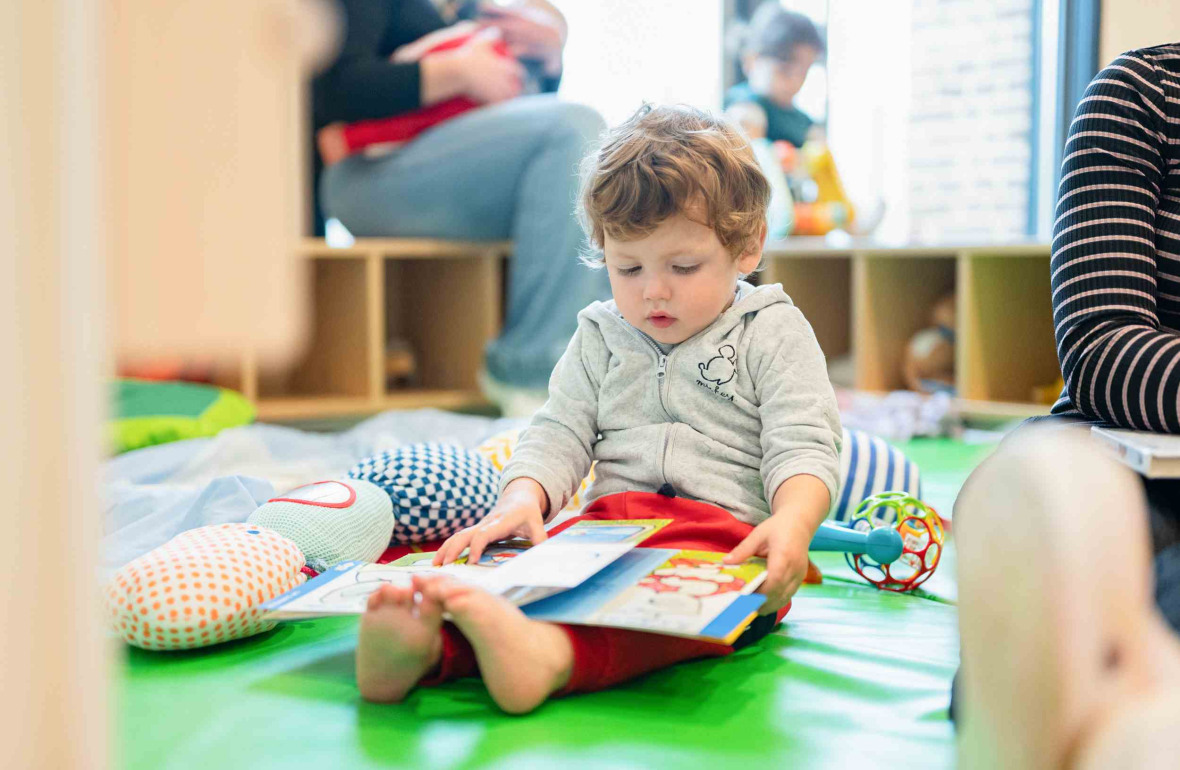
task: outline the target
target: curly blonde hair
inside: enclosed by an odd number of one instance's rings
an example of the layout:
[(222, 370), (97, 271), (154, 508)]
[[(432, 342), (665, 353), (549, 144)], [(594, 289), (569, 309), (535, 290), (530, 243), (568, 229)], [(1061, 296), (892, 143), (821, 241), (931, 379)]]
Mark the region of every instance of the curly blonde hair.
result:
[(761, 245), (771, 191), (745, 136), (729, 123), (705, 111), (685, 106), (642, 106), (632, 117), (606, 134), (600, 151), (587, 157), (583, 164), (579, 209), (583, 227), (597, 252), (583, 257), (587, 263), (597, 267), (605, 263), (601, 252), (606, 236), (625, 242), (649, 235), (662, 221), (677, 214), (701, 216), (734, 259)]

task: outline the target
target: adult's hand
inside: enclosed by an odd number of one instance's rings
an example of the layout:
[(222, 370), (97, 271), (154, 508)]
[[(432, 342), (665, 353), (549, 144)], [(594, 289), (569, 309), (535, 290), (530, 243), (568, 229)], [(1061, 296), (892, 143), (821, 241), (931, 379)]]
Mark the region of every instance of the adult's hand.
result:
[(522, 4), (508, 7), (485, 3), (480, 6), (480, 15), (483, 23), (500, 30), (510, 51), (515, 57), (543, 61), (546, 75), (555, 76), (561, 72), (561, 58), (567, 31), (565, 20), (558, 11), (547, 3), (536, 3)]
[(406, 63), (421, 60), (430, 49), (456, 38), (469, 36), (477, 32), (481, 27), (476, 22), (468, 21), (462, 21), (429, 33), (414, 41), (395, 49), (390, 60), (395, 63)]
[(496, 28), (486, 28), (475, 34), (469, 42), (456, 49), (425, 56), (421, 61), (422, 103), (429, 104), (462, 94), (478, 102), (491, 104), (520, 96), (525, 70), (514, 58), (501, 56), (494, 48), (502, 35)]

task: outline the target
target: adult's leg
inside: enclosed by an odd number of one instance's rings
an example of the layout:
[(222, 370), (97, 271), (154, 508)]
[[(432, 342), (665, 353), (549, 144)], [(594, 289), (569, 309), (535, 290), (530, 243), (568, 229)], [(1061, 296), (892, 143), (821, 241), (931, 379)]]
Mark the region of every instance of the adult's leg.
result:
[[(1155, 601), (1164, 618), (1174, 630), (1180, 633), (1180, 480), (1153, 480), (1136, 477), (1146, 496), (1146, 517), (1149, 525), (1154, 563)], [(1048, 416), (1028, 419), (1004, 439), (997, 456), (1032, 433), (1043, 435), (1053, 434), (1062, 440), (1087, 441), (1092, 422), (1080, 418)], [(960, 675), (956, 674), (952, 687), (950, 707), (950, 719), (957, 722), (959, 708), (959, 687)], [(988, 461), (970, 476), (964, 487), (964, 491), (975, 483)], [(955, 515), (959, 516), (957, 501)]]
[(487, 350), (487, 369), (494, 379), (519, 387), (542, 388), (576, 328), (576, 312), (592, 301), (610, 296), (605, 273), (586, 268), (578, 261), (584, 237), (574, 215), (579, 162), (603, 128), (602, 118), (590, 108), (543, 95), (518, 99), (467, 113), (431, 129), (400, 150), (377, 159), (356, 156), (326, 169), (322, 179), (322, 198), (326, 210), (357, 236), (430, 237), (482, 240), (511, 238), (515, 244), (510, 266), (505, 326)]
[(1029, 431), (1005, 443), (975, 474), (960, 496), (955, 516), (960, 582), (960, 622), (963, 654), (959, 766), (1012, 768), (1138, 766), (1180, 753), (1180, 644), (1162, 621), (1151, 597), (1150, 543), (1143, 489), (1133, 473), (1107, 458), (1078, 433)]

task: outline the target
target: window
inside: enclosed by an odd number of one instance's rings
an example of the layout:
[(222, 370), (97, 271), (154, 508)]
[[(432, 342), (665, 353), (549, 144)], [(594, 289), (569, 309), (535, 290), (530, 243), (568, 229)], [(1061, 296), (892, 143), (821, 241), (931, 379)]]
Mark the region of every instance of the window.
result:
[[(1048, 237), (1065, 129), (1083, 89), (1097, 69), (1098, 0), (839, 0), (781, 0), (784, 6), (809, 16), (826, 36), (827, 56), (814, 66), (795, 104), (825, 126), (846, 190), (863, 213), (881, 202), (885, 210), (874, 235), (884, 240), (1005, 241)], [(561, 95), (596, 107), (612, 125), (629, 116), (642, 102), (682, 102), (719, 110), (724, 89), (740, 74), (735, 61), (735, 29), (759, 4), (758, 0), (554, 0), (570, 22)]]
[[(1048, 236), (1065, 129), (1085, 85), (1097, 69), (1098, 0), (995, 0), (986, 4), (966, 0), (840, 0), (783, 0), (783, 6), (810, 16), (826, 35), (828, 53), (823, 67), (817, 65), (795, 103), (825, 125), (847, 191), (863, 212), (882, 202), (885, 213), (874, 235), (886, 240), (1008, 241)], [(735, 15), (751, 12), (758, 2), (736, 2)]]
[(568, 21), (569, 35), (564, 55), (564, 73), (560, 92), (564, 98), (594, 106), (612, 126), (630, 116), (644, 101), (659, 103), (685, 103), (703, 107), (718, 107), (721, 101), (724, 58), (722, 47), (723, 0), (554, 0)]

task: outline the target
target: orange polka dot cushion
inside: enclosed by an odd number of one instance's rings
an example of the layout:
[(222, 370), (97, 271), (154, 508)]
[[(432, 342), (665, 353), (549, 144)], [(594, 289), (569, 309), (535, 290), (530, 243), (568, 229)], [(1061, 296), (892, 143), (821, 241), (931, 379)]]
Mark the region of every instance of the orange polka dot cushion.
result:
[(207, 526), (184, 532), (163, 545), (125, 565), (115, 575), (105, 592), (105, 607), (114, 629), (128, 644), (145, 649), (162, 650), (190, 649), (254, 635), (272, 628), (275, 622), (262, 620), (258, 605), (304, 582), (304, 558), (299, 548), (291, 541), (268, 529), (243, 523)]

